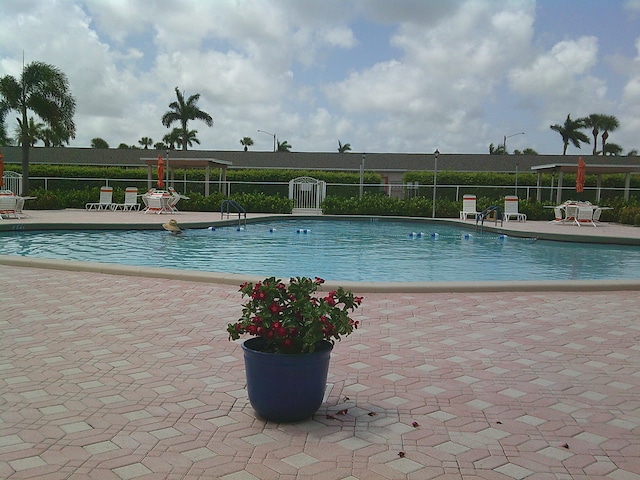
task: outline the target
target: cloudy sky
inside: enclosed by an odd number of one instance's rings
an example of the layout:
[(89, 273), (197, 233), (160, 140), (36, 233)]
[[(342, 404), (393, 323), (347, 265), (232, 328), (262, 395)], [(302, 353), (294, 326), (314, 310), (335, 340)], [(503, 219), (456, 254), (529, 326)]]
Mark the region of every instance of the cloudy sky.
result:
[[(178, 87), (187, 96), (200, 92), (199, 107), (214, 118), (213, 128), (195, 120), (189, 126), (197, 130), (202, 149), (241, 150), (240, 139), (249, 135), (255, 142), (252, 150), (271, 151), (274, 139), (261, 129), (292, 145), (292, 151), (337, 151), (338, 140), (350, 144), (354, 152), (409, 152), (488, 153), (489, 143), (500, 144), (507, 135), (507, 150), (533, 148), (539, 153), (562, 154), (561, 137), (548, 126), (592, 113), (615, 115), (622, 126), (608, 138), (625, 150), (640, 149), (640, 0), (112, 0), (0, 0), (0, 75), (19, 76), (23, 62), (42, 61), (57, 66), (67, 74), (76, 103), (77, 134), (71, 146), (90, 146), (91, 138), (102, 137), (114, 148), (121, 143), (136, 144), (143, 135), (159, 142), (168, 131), (160, 122)], [(592, 147), (584, 146), (581, 151), (569, 146), (568, 153), (590, 153)], [(15, 126), (14, 114), (6, 119), (11, 132)]]

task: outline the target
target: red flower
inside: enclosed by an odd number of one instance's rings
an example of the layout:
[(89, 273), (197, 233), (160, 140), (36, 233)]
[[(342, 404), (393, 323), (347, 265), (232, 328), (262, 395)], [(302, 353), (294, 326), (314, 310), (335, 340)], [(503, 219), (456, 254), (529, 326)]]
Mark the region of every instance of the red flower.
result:
[(278, 303), (274, 301), (274, 303), (273, 301), (269, 307), (269, 310), (271, 314), (275, 314), (279, 313), (282, 309), (282, 308)]

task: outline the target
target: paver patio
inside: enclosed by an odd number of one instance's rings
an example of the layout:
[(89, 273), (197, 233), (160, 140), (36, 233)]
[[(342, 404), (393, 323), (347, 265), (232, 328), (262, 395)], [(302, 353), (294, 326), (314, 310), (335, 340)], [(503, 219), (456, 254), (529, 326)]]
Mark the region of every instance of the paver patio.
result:
[(13, 479), (356, 479), (570, 479), (605, 478), (617, 480), (640, 479), (640, 297), (637, 291), (568, 293), (368, 293), (356, 315), (363, 327), (335, 347), (331, 360), (328, 397), (313, 419), (292, 425), (269, 423), (256, 418), (247, 400), (240, 344), (227, 341), (226, 324), (239, 316), (241, 299), (236, 286), (0, 265), (0, 478)]

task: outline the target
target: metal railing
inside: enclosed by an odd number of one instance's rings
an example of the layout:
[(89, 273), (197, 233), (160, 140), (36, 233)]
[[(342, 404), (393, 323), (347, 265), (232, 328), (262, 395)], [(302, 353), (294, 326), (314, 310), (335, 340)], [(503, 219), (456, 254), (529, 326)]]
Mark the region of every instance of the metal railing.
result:
[[(545, 185), (540, 187), (529, 185), (486, 185), (459, 185), (437, 184), (437, 198), (460, 201), (464, 194), (472, 193), (479, 197), (499, 198), (508, 195), (516, 195), (521, 199), (531, 200), (536, 198), (538, 187), (542, 192), (542, 201), (556, 202), (557, 185)], [(136, 186), (142, 190), (147, 188), (149, 180), (139, 178), (41, 177), (30, 177), (30, 185), (32, 189), (41, 187), (47, 190), (60, 189), (63, 184), (68, 189), (70, 184), (77, 184), (70, 188), (81, 190), (89, 188), (98, 188), (105, 185), (124, 190), (127, 186)], [(228, 196), (239, 193), (259, 192), (271, 195), (288, 196), (289, 182), (258, 182), (209, 180), (210, 191), (226, 191)], [(363, 184), (365, 192), (377, 193), (382, 192), (393, 198), (431, 197), (433, 185), (412, 182), (408, 183)], [(326, 183), (327, 195), (358, 197), (360, 184)], [(205, 181), (183, 179), (170, 182), (174, 187), (185, 193), (198, 192), (204, 195), (205, 189)], [(600, 189), (602, 199), (622, 197), (625, 191), (624, 187), (602, 187)], [(562, 199), (577, 198), (574, 186), (562, 186)], [(597, 187), (585, 187), (582, 197), (596, 196)], [(630, 198), (640, 198), (640, 188), (629, 188)], [(7, 178), (5, 173), (5, 183)]]

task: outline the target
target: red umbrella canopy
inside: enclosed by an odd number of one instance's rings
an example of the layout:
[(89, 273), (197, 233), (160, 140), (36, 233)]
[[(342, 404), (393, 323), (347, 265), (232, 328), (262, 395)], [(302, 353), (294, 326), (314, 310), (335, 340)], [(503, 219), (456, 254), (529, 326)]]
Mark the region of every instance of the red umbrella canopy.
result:
[(164, 162), (161, 155), (158, 155), (158, 178), (157, 185), (160, 189), (164, 187)]
[(586, 165), (582, 157), (579, 157), (576, 179), (576, 192), (580, 193), (584, 191), (584, 186), (586, 175)]
[(1, 188), (4, 184), (4, 182), (3, 178), (5, 165), (4, 164), (4, 158), (1, 152), (0, 153), (0, 186)]

